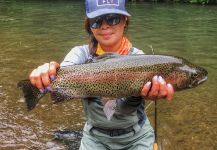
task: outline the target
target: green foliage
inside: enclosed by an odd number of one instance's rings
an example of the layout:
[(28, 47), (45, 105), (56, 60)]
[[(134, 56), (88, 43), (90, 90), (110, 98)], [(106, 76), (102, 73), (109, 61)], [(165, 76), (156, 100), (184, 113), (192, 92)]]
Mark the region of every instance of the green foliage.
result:
[(141, 1), (146, 2), (171, 2), (184, 3), (199, 4), (204, 4), (202, 5), (209, 4), (217, 4), (217, 0), (129, 0), (127, 1), (136, 2), (143, 2)]
[(209, 2), (209, 0), (190, 0), (190, 3), (201, 4), (208, 4)]

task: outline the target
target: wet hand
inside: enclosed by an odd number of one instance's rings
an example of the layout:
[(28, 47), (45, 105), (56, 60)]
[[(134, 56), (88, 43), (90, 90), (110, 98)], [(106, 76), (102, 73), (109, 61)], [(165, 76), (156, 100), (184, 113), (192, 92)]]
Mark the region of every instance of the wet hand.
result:
[(42, 65), (35, 69), (30, 73), (29, 78), (32, 84), (33, 85), (37, 87), (42, 92), (44, 92), (45, 88), (48, 90), (50, 90), (51, 79), (52, 80), (54, 80), (56, 76), (56, 72), (57, 68), (59, 68), (60, 65), (56, 62), (53, 61), (49, 63), (46, 63)]
[(164, 79), (160, 76), (154, 76), (151, 82), (147, 82), (144, 86), (141, 92), (141, 95), (144, 96), (149, 99), (154, 100), (161, 99), (159, 98), (164, 98), (170, 101), (170, 99), (171, 101), (174, 95), (174, 90), (172, 85), (171, 84), (167, 84)]

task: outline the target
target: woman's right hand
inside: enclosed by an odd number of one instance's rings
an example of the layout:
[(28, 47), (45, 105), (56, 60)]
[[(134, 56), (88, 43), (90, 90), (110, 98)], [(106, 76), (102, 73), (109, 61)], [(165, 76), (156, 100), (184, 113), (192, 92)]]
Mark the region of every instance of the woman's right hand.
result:
[(58, 63), (54, 61), (49, 62), (51, 63), (46, 63), (42, 65), (35, 69), (30, 73), (29, 78), (31, 82), (31, 84), (38, 88), (42, 93), (45, 92), (45, 88), (47, 90), (51, 90), (50, 86), (52, 79), (53, 81), (56, 77), (57, 67), (58, 69), (60, 67), (59, 63)]

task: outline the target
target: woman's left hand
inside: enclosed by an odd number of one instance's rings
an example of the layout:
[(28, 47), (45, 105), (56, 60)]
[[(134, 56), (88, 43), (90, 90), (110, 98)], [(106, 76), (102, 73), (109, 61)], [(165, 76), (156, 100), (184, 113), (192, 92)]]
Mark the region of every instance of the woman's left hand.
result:
[(162, 98), (164, 98), (170, 101), (171, 100), (173, 99), (174, 94), (174, 90), (172, 85), (171, 84), (167, 84), (164, 79), (160, 76), (154, 76), (151, 82), (147, 82), (144, 86), (141, 92), (141, 95), (146, 97), (147, 98), (152, 100), (156, 100)]

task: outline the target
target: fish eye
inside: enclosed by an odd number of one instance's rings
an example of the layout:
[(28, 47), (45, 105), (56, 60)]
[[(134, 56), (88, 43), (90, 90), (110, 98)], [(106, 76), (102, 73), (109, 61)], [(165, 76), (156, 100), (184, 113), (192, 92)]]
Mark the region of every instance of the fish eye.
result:
[(193, 73), (192, 76), (193, 78), (197, 78), (198, 76), (198, 74), (197, 73)]

